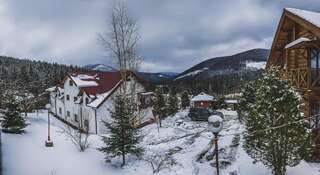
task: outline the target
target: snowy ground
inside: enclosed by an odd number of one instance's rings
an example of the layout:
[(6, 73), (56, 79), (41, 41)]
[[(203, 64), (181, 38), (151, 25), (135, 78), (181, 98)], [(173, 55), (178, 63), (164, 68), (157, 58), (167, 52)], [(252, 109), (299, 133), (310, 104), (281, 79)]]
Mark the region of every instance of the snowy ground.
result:
[[(90, 136), (91, 147), (84, 152), (79, 152), (67, 137), (62, 132), (63, 123), (53, 118), (52, 135), (54, 145), (53, 149), (43, 146), (47, 136), (47, 113), (29, 114), (28, 120), (30, 123), (25, 134), (21, 135), (3, 134), (3, 157), (4, 175), (71, 175), (75, 174), (80, 175), (103, 175), (108, 174), (112, 175), (153, 174), (151, 163), (156, 167), (161, 163), (161, 159), (164, 165), (160, 167), (159, 175), (185, 175), (189, 174), (200, 175), (210, 175), (214, 174), (214, 168), (212, 165), (212, 157), (213, 155), (212, 146), (208, 145), (212, 138), (212, 134), (206, 131), (206, 122), (192, 122), (186, 117), (187, 111), (177, 113), (174, 117), (167, 118), (163, 123), (163, 127), (158, 130), (155, 124), (150, 125), (141, 129), (144, 138), (141, 144), (145, 149), (145, 155), (141, 158), (129, 157), (128, 165), (123, 168), (119, 167), (120, 163), (120, 159), (115, 159), (110, 164), (105, 163), (103, 154), (96, 150), (101, 144), (100, 137), (95, 135)], [(271, 174), (269, 170), (259, 163), (253, 164), (252, 161), (241, 147), (241, 137), (242, 127), (237, 120), (236, 112), (232, 111), (222, 111), (225, 115), (224, 124), (224, 128), (220, 135), (219, 146), (222, 175), (252, 175), (264, 175)], [(292, 168), (288, 168), (288, 175), (299, 175), (303, 174), (314, 175), (319, 175), (320, 166), (316, 164), (311, 165), (303, 162), (296, 167)], [(199, 156), (203, 150), (208, 150), (201, 159)]]

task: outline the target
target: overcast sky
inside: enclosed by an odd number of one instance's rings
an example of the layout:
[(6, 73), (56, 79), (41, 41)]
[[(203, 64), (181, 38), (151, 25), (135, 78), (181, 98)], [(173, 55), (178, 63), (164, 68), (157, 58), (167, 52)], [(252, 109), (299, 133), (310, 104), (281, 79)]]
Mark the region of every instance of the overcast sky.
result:
[[(140, 69), (147, 72), (168, 71), (179, 72), (206, 59), (218, 56), (228, 55), (254, 48), (270, 48), (271, 44), (283, 7), (292, 7), (320, 11), (320, 0), (314, 0), (193, 0), (128, 0), (128, 6), (132, 15), (137, 19), (141, 38), (139, 46), (139, 52), (145, 59)], [(112, 64), (108, 56), (97, 42), (97, 34), (105, 31), (108, 27), (108, 19), (114, 0), (0, 0), (0, 54), (3, 55), (69, 64), (83, 65), (97, 63)]]

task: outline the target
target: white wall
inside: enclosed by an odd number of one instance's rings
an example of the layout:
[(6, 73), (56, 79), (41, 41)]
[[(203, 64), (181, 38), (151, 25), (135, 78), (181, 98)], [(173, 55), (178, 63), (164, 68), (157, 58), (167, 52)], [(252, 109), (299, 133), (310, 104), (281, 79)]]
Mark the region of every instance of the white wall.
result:
[[(65, 119), (68, 121), (75, 123), (73, 122), (74, 120), (75, 115), (77, 115), (79, 119), (80, 117), (80, 106), (74, 102), (74, 97), (78, 97), (77, 96), (79, 93), (80, 89), (73, 83), (73, 84), (71, 87), (69, 83), (70, 82), (70, 78), (68, 77), (64, 83), (64, 93), (65, 111)], [(69, 95), (69, 100), (67, 100), (67, 95)], [(70, 116), (67, 115), (68, 113), (69, 110)]]
[[(104, 125), (103, 121), (111, 122), (111, 117), (110, 112), (113, 108), (113, 98), (120, 92), (120, 87), (105, 101), (97, 109), (87, 106), (85, 98), (88, 98), (87, 94), (85, 93), (80, 97), (77, 98), (82, 98), (83, 104), (75, 104), (74, 99), (79, 93), (80, 89), (73, 83), (73, 87), (69, 85), (70, 78), (67, 78), (64, 84), (64, 99), (60, 99), (56, 96), (57, 111), (56, 115), (72, 123), (77, 126), (80, 126), (80, 123), (82, 123), (82, 127), (84, 127), (85, 120), (87, 120), (89, 124), (89, 133), (96, 133), (96, 122), (97, 124), (97, 130), (98, 134), (102, 134), (107, 132), (106, 128)], [(129, 90), (131, 86), (135, 86), (135, 98), (137, 98), (137, 93), (144, 92), (146, 91), (145, 87), (141, 84), (137, 82), (135, 78), (131, 78), (131, 80), (126, 83)], [(74, 115), (77, 114), (79, 122), (74, 122)], [(54, 98), (50, 98), (51, 104), (55, 104)], [(67, 117), (67, 111), (71, 112), (70, 113), (70, 117)], [(63, 109), (62, 110), (62, 114), (59, 113), (59, 108)], [(54, 106), (51, 111), (55, 113)], [(71, 98), (67, 101), (67, 95)], [(124, 84), (120, 85), (124, 87)]]

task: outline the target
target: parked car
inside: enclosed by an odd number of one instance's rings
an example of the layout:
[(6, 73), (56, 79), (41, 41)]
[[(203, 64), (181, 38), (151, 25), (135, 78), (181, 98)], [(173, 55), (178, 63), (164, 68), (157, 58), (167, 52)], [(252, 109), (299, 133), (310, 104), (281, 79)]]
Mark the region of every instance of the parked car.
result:
[(212, 115), (217, 115), (221, 117), (222, 118), (224, 118), (223, 114), (220, 112), (209, 109), (203, 108), (191, 108), (188, 114), (188, 118), (189, 116), (192, 121), (208, 121), (208, 117)]

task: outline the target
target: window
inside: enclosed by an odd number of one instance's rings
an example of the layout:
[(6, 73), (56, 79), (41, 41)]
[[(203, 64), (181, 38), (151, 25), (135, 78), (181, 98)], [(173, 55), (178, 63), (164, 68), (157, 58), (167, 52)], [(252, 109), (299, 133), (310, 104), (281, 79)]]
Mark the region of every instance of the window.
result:
[(76, 113), (74, 116), (74, 121), (78, 122), (78, 115)]
[(310, 56), (311, 64), (311, 68), (316, 69), (320, 69), (320, 52), (316, 49), (310, 49)]
[(88, 119), (85, 119), (84, 121), (84, 125), (87, 129), (89, 127), (89, 123)]
[(316, 103), (312, 103), (311, 106), (311, 114), (313, 117), (311, 119), (311, 124), (312, 128), (319, 128), (320, 126), (320, 104)]
[(87, 105), (89, 102), (89, 98), (86, 98), (85, 100)]
[(70, 96), (68, 95), (66, 95), (66, 100), (70, 101), (68, 100), (70, 100)]
[(63, 108), (59, 107), (59, 114), (62, 114), (62, 109)]
[(77, 100), (77, 97), (74, 97), (74, 102), (78, 101)]
[(70, 117), (70, 111), (67, 111), (67, 116)]
[(70, 87), (71, 86), (73, 86), (73, 81), (71, 79), (69, 82)]

